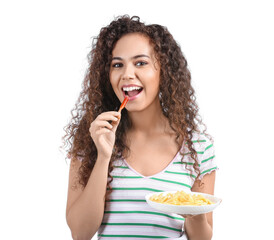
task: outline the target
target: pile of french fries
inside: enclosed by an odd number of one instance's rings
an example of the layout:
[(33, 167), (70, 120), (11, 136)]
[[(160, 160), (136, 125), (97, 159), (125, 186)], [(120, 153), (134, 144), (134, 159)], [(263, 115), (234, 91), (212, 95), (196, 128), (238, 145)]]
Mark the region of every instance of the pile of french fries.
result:
[(178, 191), (175, 193), (169, 193), (165, 195), (162, 193), (158, 195), (152, 195), (150, 198), (150, 200), (158, 203), (168, 204), (179, 205), (192, 205), (196, 206), (207, 205), (213, 204), (213, 202), (199, 194), (188, 194), (183, 191)]

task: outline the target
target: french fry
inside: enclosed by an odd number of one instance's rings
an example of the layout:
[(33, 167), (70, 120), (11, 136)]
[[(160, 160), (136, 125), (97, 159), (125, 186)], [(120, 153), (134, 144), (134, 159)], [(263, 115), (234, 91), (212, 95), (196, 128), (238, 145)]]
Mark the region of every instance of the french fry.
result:
[(122, 110), (126, 105), (129, 100), (129, 98), (130, 97), (126, 96), (121, 105), (118, 111), (119, 112), (123, 111)]

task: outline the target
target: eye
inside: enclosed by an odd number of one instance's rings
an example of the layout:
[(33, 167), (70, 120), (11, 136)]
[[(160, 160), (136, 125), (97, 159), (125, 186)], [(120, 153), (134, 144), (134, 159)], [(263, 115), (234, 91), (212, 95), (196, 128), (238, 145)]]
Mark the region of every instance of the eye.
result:
[(114, 68), (118, 68), (123, 66), (123, 64), (121, 63), (116, 63), (112, 64), (113, 69)]
[(136, 64), (136, 66), (143, 66), (147, 64), (147, 62), (142, 61), (138, 61)]

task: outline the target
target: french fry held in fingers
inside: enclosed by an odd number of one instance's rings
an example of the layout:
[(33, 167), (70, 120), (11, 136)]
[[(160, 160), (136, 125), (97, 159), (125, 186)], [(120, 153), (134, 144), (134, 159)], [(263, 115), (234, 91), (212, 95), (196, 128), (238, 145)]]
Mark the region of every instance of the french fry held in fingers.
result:
[[(120, 106), (119, 110), (117, 111), (121, 113), (122, 110), (126, 105), (129, 100), (129, 98), (127, 95)], [(121, 117), (117, 116), (118, 119), (121, 119), (119, 118)], [(113, 125), (115, 123), (112, 122), (111, 124)]]
[(123, 111), (122, 110), (126, 105), (129, 100), (129, 98), (130, 97), (126, 96), (121, 105), (118, 111), (119, 112)]
[(200, 194), (193, 194), (195, 195), (188, 194), (183, 191), (178, 191), (174, 193), (169, 193), (165, 195), (162, 193), (158, 195), (152, 195), (150, 198), (150, 200), (158, 203), (168, 204), (179, 205), (196, 205), (194, 206), (209, 205), (214, 203)]

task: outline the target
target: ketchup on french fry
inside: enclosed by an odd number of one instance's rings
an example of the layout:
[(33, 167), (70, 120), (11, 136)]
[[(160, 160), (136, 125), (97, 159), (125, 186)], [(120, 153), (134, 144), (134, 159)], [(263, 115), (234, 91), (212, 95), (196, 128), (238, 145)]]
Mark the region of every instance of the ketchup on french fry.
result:
[(129, 98), (130, 97), (126, 96), (119, 109), (118, 112), (121, 112), (122, 110), (126, 105), (129, 100)]

